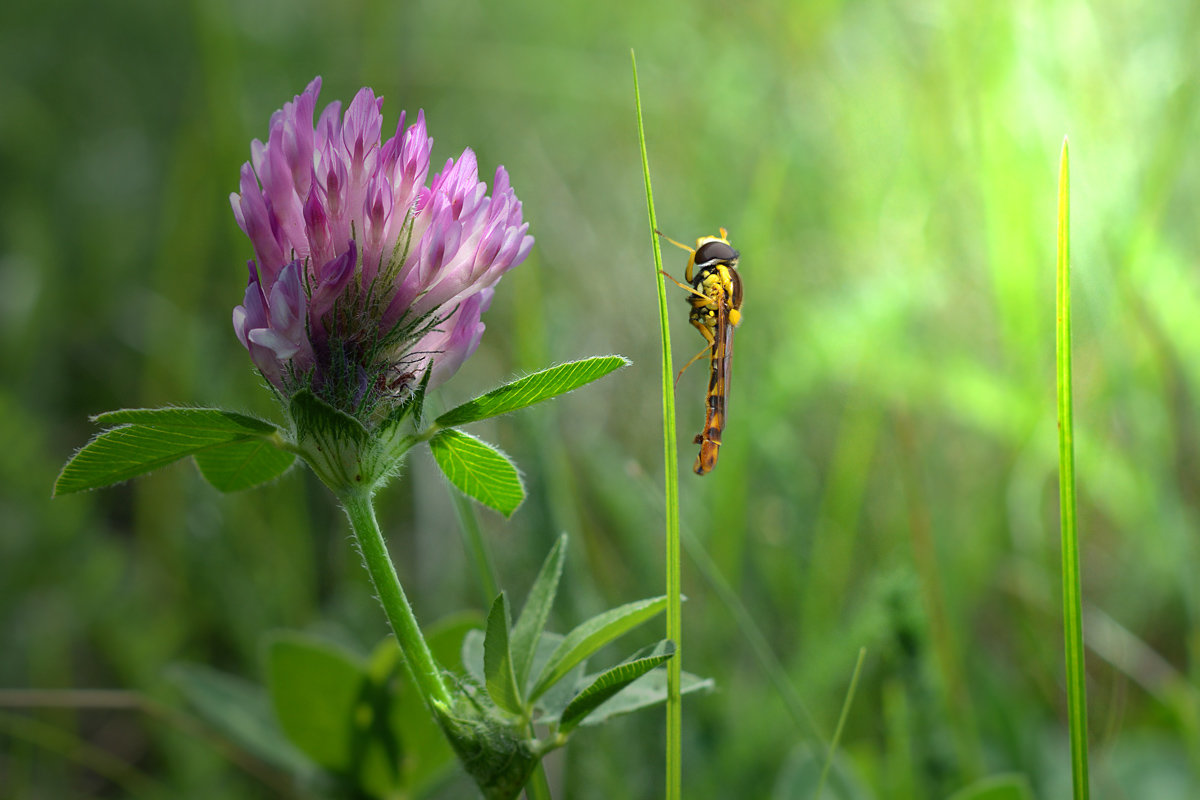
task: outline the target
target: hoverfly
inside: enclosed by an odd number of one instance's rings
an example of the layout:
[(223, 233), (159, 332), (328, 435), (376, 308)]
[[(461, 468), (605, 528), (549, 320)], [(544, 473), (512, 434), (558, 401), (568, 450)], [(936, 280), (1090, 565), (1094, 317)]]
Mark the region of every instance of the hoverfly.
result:
[(705, 475), (715, 467), (726, 417), (728, 393), (732, 375), (733, 329), (740, 323), (743, 294), (740, 276), (736, 270), (739, 254), (729, 243), (726, 230), (721, 227), (719, 236), (707, 236), (697, 239), (695, 248), (688, 247), (656, 231), (663, 238), (690, 253), (685, 272), (686, 284), (663, 272), (665, 276), (690, 293), (687, 300), (691, 306), (689, 321), (706, 340), (707, 345), (678, 372), (676, 383), (687, 368), (707, 354), (710, 361), (710, 377), (706, 400), (707, 411), (704, 429), (693, 440), (701, 446), (693, 468), (697, 475)]

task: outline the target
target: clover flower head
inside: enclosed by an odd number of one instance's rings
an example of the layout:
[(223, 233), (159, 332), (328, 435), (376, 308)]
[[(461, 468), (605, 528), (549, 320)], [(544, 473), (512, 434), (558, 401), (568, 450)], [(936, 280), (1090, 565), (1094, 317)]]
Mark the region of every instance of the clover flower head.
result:
[(267, 381), (286, 396), (306, 387), (339, 409), (367, 415), (390, 399), (401, 398), (429, 372), (430, 387), (447, 380), (478, 347), (484, 327), (481, 319), (501, 275), (525, 259), (534, 243), (505, 169), (497, 166), (490, 190), (479, 180), (475, 155), (468, 147), (429, 180), (431, 144), (422, 111), (407, 129), (402, 112), (394, 136), (381, 142), (383, 100), (366, 87), (359, 91), (343, 115), (340, 102), (329, 103), (313, 123), (321, 81), (318, 77), (271, 117), (267, 142), (252, 141), (251, 160), (241, 168), (240, 193), (230, 194), (234, 215), (255, 249), (244, 300), (233, 312), (234, 331)]

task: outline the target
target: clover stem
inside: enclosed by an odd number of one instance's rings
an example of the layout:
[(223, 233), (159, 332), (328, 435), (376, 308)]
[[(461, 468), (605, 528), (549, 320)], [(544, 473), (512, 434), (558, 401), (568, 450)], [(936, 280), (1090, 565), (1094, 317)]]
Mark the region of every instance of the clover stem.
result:
[(364, 489), (343, 491), (339, 496), (348, 517), (366, 567), (386, 615), (399, 643), (410, 678), (430, 708), (445, 710), (451, 707), (452, 699), (441, 673), (421, 632), (390, 557), (376, 518), (370, 491)]

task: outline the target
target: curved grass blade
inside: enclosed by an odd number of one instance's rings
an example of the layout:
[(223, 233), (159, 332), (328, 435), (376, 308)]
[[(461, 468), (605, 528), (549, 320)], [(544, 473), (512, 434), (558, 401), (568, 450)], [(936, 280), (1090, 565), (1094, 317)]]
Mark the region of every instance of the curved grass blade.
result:
[(436, 424), (441, 427), (452, 427), (507, 413), (565, 393), (598, 379), (631, 362), (620, 356), (604, 356), (573, 361), (540, 371), (502, 386), (446, 412), (436, 419)]
[(679, 800), (682, 795), (682, 661), (681, 568), (677, 445), (672, 360), (665, 285), (660, 276), (663, 267), (649, 165), (635, 52), (631, 49), (631, 63), (640, 155), (642, 164), (652, 251), (654, 259), (654, 281), (657, 289), (662, 356), (661, 369), (665, 488), (665, 536), (666, 594), (671, 599), (666, 612), (666, 635), (679, 649), (679, 656), (670, 661), (667, 668), (667, 682), (670, 686), (666, 712), (665, 800)]
[(453, 429), (438, 432), (428, 443), (438, 465), (449, 480), (465, 494), (509, 517), (524, 499), (524, 488), (516, 468), (504, 454), (489, 444), (477, 438)]

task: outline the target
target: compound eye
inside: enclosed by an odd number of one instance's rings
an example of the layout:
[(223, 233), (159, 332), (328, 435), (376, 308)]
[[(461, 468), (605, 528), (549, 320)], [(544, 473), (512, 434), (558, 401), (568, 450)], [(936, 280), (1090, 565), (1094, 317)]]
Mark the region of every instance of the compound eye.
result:
[(738, 258), (738, 252), (725, 242), (719, 241), (710, 241), (699, 247), (695, 254), (695, 264), (706, 264), (716, 262), (729, 262)]

